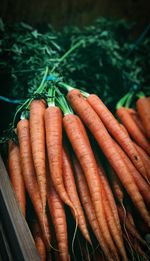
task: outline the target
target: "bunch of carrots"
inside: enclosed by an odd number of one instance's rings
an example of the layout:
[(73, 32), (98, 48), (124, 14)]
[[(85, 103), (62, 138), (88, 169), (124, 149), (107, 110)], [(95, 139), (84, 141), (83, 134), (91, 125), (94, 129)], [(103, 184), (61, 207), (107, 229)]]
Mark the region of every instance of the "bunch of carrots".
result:
[[(27, 193), (34, 209), (34, 220), (30, 224), (31, 229), (41, 260), (77, 260), (76, 245), (78, 245), (78, 250), (81, 254), (81, 260), (127, 260), (138, 259), (142, 256), (143, 260), (149, 260), (149, 246), (145, 237), (150, 231), (150, 145), (149, 141), (150, 135), (150, 100), (146, 97), (137, 99), (137, 109), (130, 109), (122, 106), (117, 106), (117, 115), (120, 121), (116, 119), (98, 96), (94, 94), (89, 94), (60, 81), (54, 85), (50, 85), (46, 98), (31, 99), (22, 114), (14, 130), (18, 139), (18, 144), (9, 139), (8, 146), (8, 162), (10, 179), (22, 212), (25, 218), (27, 214), (26, 197)], [(70, 228), (68, 224), (68, 217), (73, 220)], [(61, 88), (65, 89), (66, 95), (60, 93)]]

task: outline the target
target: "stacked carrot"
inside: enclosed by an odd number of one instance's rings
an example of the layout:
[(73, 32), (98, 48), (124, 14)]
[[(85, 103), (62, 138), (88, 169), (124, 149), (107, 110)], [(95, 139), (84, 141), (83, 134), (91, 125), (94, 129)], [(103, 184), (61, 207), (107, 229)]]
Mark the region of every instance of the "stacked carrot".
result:
[[(122, 126), (104, 104), (99, 97), (93, 94), (88, 94), (61, 82), (58, 86), (67, 89), (67, 102), (56, 86), (50, 88), (48, 93), (52, 96), (46, 100), (36, 99), (31, 101), (29, 109), (29, 120), (24, 111), (17, 126), (18, 145), (11, 141), (9, 143), (9, 151), (8, 155), (10, 178), (23, 214), (26, 216), (26, 203), (25, 190), (28, 194), (34, 209), (36, 222), (32, 225), (33, 235), (37, 249), (42, 261), (46, 260), (46, 251), (48, 260), (59, 260), (66, 261), (75, 259), (77, 244), (80, 250), (82, 258), (94, 260), (128, 260), (134, 255), (148, 260), (149, 247), (143, 237), (150, 232), (150, 173), (149, 169), (150, 165), (149, 120), (148, 110), (137, 100), (137, 111), (130, 110), (122, 107), (117, 109), (117, 115), (121, 120)], [(70, 232), (68, 221), (68, 216), (73, 218)], [(101, 158), (105, 159), (105, 169), (101, 163)], [(132, 115), (137, 116), (140, 127)], [(96, 249), (98, 241), (99, 251)], [(144, 228), (140, 227), (142, 223)]]

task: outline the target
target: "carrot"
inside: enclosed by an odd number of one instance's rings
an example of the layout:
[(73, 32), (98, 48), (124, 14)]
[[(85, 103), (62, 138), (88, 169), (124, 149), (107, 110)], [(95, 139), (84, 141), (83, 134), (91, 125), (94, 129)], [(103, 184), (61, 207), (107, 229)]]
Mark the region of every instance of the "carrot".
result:
[(146, 132), (142, 122), (136, 110), (129, 108), (127, 109), (129, 113), (138, 127), (142, 132), (146, 137)]
[(63, 178), (65, 186), (65, 188), (70, 199), (75, 208), (78, 215), (78, 224), (81, 231), (83, 235), (90, 244), (91, 244), (91, 241), (89, 233), (87, 227), (86, 221), (82, 207), (80, 202), (76, 188), (72, 166), (68, 151), (63, 146)]
[(146, 131), (147, 137), (150, 138), (150, 97), (142, 97), (138, 99), (136, 103), (137, 109), (137, 110), (142, 121), (145, 129)]
[(127, 129), (131, 136), (136, 142), (138, 144), (149, 154), (150, 154), (150, 145), (148, 141), (143, 134), (134, 121), (126, 108), (122, 107), (121, 107), (117, 109), (117, 114), (119, 118), (124, 125)]
[(50, 237), (51, 239), (49, 226), (46, 214), (43, 215), (43, 209), (40, 194), (38, 185), (34, 170), (31, 148), (30, 139), (29, 126), (29, 122), (27, 119), (23, 119), (18, 122), (17, 127), (17, 131), (20, 148), (20, 156), (21, 160), (22, 172), (25, 184), (25, 187), (29, 195), (33, 205), (39, 221), (42, 231), (43, 235), (47, 248), (50, 246)]
[(128, 217), (128, 216), (127, 214), (125, 220), (124, 217), (124, 213), (122, 208), (118, 206), (118, 211), (120, 218), (122, 224), (124, 225), (125, 222), (125, 226), (129, 233), (134, 237), (140, 242), (144, 245), (147, 243), (144, 241), (135, 227), (130, 221)]
[(115, 222), (118, 228), (120, 234), (121, 236), (121, 229), (119, 217), (118, 215), (116, 203), (113, 196), (112, 191), (110, 187), (107, 179), (106, 174), (102, 166), (101, 165), (100, 161), (97, 154), (95, 154), (96, 162), (97, 162), (98, 170), (101, 180), (102, 184), (103, 184), (104, 192), (106, 193), (109, 204), (115, 220)]
[[(114, 169), (119, 178), (121, 182), (124, 186), (129, 194), (132, 200), (149, 226), (150, 226), (150, 217), (148, 212), (143, 201), (143, 199), (135, 183), (133, 178), (128, 169), (114, 145), (112, 139), (108, 133), (100, 119), (96, 113), (89, 104), (83, 97), (80, 92), (81, 91), (75, 90), (71, 90), (73, 91), (69, 91), (67, 96), (70, 103), (73, 108), (80, 116), (91, 132), (95, 138), (106, 157), (107, 158)], [(74, 143), (76, 142), (75, 140)]]
[(112, 235), (114, 241), (118, 249), (118, 251), (121, 255), (123, 259), (123, 260), (127, 260), (126, 252), (124, 246), (122, 237), (119, 230), (117, 226), (113, 215), (112, 210), (110, 207), (110, 203), (106, 195), (106, 192), (103, 186), (102, 189), (102, 196), (104, 208), (106, 219), (108, 223), (109, 228)]
[(67, 229), (66, 216), (63, 203), (56, 191), (54, 187), (50, 178), (47, 178), (47, 194), (48, 204), (52, 221), (54, 225), (56, 235), (58, 246), (59, 251), (59, 256), (61, 261), (69, 261), (68, 242), (67, 233)]
[(73, 164), (75, 173), (75, 177), (77, 186), (82, 204), (86, 214), (88, 220), (93, 232), (97, 239), (104, 253), (107, 258), (111, 259), (111, 257), (106, 243), (101, 231), (100, 230), (95, 212), (91, 198), (90, 192), (85, 178), (79, 162), (75, 156), (73, 156)]
[(134, 166), (123, 150), (122, 150), (118, 144), (114, 143), (114, 147), (115, 145), (119, 153), (128, 167), (129, 170), (134, 179), (135, 182), (146, 203), (146, 204), (150, 206), (150, 194), (148, 193), (149, 189), (149, 186), (137, 170), (136, 170)]
[(48, 156), (49, 165), (50, 171), (50, 175), (55, 188), (62, 201), (70, 207), (74, 212), (77, 220), (77, 214), (69, 198), (65, 189), (63, 181), (62, 164), (62, 114), (60, 109), (56, 106), (50, 106), (46, 109), (45, 114), (45, 120), (46, 136), (46, 140)]
[(135, 143), (134, 144), (134, 145), (136, 149), (140, 155), (142, 159), (144, 164), (145, 164), (145, 167), (147, 171), (147, 177), (149, 180), (150, 182), (150, 158), (144, 150), (139, 146)]
[[(132, 141), (135, 148), (138, 152), (141, 158), (141, 161), (142, 159), (144, 166), (145, 164), (146, 174), (143, 175), (143, 176), (149, 184), (150, 175), (149, 172), (150, 165), (150, 161), (149, 157), (145, 151), (138, 145), (134, 142)], [(129, 135), (124, 125), (120, 124), (122, 129), (124, 129), (122, 130), (128, 134), (126, 135)]]
[(79, 117), (70, 113), (69, 115), (68, 113), (64, 116), (63, 120), (63, 124), (69, 140), (78, 159), (84, 172), (88, 185), (92, 199), (93, 204), (99, 225), (104, 237), (107, 242), (107, 243), (115, 256), (116, 259), (117, 257), (116, 249), (115, 247), (110, 234), (107, 223), (105, 219), (103, 205), (102, 206), (101, 189), (101, 185), (95, 160), (92, 150), (90, 146), (90, 143), (87, 143), (88, 136), (86, 139), (85, 137), (79, 126), (79, 121), (76, 119)]
[(124, 208), (123, 203), (124, 197), (123, 188), (119, 179), (112, 167), (109, 164), (109, 175), (112, 187), (113, 192), (117, 201), (119, 201), (120, 205)]
[(26, 214), (26, 200), (25, 191), (25, 187), (22, 174), (21, 164), (20, 159), (20, 155), (19, 146), (16, 144), (11, 140), (9, 140), (8, 147), (8, 156), (9, 174), (12, 186), (16, 195), (16, 197), (20, 206), (22, 212), (25, 217)]
[(30, 105), (30, 116), (29, 120), (30, 128), (31, 146), (33, 158), (34, 165), (40, 192), (41, 199), (42, 201), (43, 211), (45, 211), (46, 203), (46, 176), (45, 157), (45, 135), (44, 118), (44, 114), (46, 107), (44, 100), (33, 100)]
[(34, 223), (32, 225), (32, 230), (33, 236), (37, 250), (39, 254), (40, 258), (41, 261), (46, 261), (46, 248), (42, 237), (42, 233), (40, 229), (40, 227), (38, 223), (39, 222), (34, 221)]
[(110, 133), (120, 145), (123, 149), (128, 155), (130, 159), (131, 159), (133, 163), (140, 171), (144, 176), (145, 170), (143, 163), (140, 158), (132, 143), (130, 139), (122, 130), (118, 122), (113, 115), (108, 109), (102, 101), (97, 95), (92, 94), (88, 96), (87, 99), (88, 102), (98, 115), (105, 126)]
[(103, 168), (102, 167), (98, 158), (98, 155), (96, 155), (96, 159), (98, 167), (98, 169), (101, 181), (103, 186), (102, 187), (102, 194), (104, 206), (105, 213), (113, 239), (117, 246), (119, 251), (123, 258), (123, 260), (127, 260), (127, 258), (124, 246), (123, 241), (122, 235), (120, 222), (118, 214), (116, 205), (110, 188), (108, 182)]

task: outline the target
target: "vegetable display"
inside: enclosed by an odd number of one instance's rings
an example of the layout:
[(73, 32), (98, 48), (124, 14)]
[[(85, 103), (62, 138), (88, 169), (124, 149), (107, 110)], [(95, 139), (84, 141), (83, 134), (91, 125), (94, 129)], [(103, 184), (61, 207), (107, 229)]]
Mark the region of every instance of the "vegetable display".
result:
[[(43, 67), (42, 72), (35, 80), (36, 84), (29, 95), (17, 108), (10, 127), (5, 137), (0, 141), (8, 143), (7, 160), (10, 179), (21, 210), (27, 221), (31, 230), (37, 250), (42, 261), (51, 260), (69, 261), (76, 260), (117, 260), (150, 260), (150, 247), (148, 239), (150, 232), (150, 144), (149, 140), (150, 134), (149, 124), (150, 102), (150, 97), (139, 89), (131, 90), (120, 99), (116, 105), (116, 113), (112, 113), (99, 95), (91, 93), (80, 85), (75, 85), (74, 81), (66, 80), (67, 73), (63, 76), (63, 69), (58, 69), (60, 64), (65, 64), (67, 71), (66, 58), (76, 58), (72, 54), (77, 51), (79, 47), (86, 45), (85, 39), (80, 39), (57, 60), (58, 56), (52, 67), (46, 62)], [(88, 29), (84, 33), (84, 38), (88, 34)], [(39, 85), (39, 78), (43, 79)], [(61, 35), (57, 34), (58, 40)]]

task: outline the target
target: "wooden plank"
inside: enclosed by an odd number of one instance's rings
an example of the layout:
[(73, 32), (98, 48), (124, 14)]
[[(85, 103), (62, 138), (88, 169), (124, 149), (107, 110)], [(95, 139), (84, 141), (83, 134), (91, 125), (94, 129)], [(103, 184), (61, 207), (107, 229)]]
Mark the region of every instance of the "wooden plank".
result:
[(2, 159), (0, 155), (0, 216), (2, 219), (9, 241), (13, 256), (15, 261), (40, 261), (39, 255), (38, 254), (31, 234), (29, 228), (23, 215), (22, 214), (10, 183), (7, 172)]

